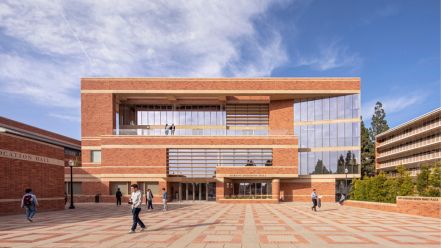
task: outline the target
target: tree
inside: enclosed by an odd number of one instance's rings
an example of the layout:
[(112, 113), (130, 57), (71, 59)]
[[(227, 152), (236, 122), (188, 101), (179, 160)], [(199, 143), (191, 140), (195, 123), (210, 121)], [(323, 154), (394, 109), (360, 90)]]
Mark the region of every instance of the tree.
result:
[(420, 172), (417, 177), (416, 186), (418, 193), (421, 196), (426, 196), (426, 194), (429, 184), (429, 179), (430, 171), (428, 166), (426, 165), (422, 165), (420, 171)]
[(313, 174), (328, 174), (330, 173), (328, 169), (324, 166), (323, 161), (319, 159), (316, 164), (315, 169), (312, 173)]
[(385, 118), (386, 116), (382, 103), (378, 101), (375, 106), (374, 114), (373, 114), (372, 118), (370, 132), (372, 142), (373, 141), (375, 140), (375, 136), (389, 129), (389, 127)]
[(361, 175), (363, 179), (365, 176), (373, 176), (375, 173), (375, 168), (374, 164), (375, 160), (375, 154), (374, 143), (371, 139), (369, 134), (369, 130), (365, 127), (363, 120), (361, 120), (361, 171)]
[(440, 197), (441, 195), (441, 164), (439, 161), (432, 170), (430, 174), (428, 179), (429, 187), (427, 194), (429, 196), (436, 197)]
[(341, 154), (337, 162), (337, 174), (344, 174), (344, 169), (345, 161), (343, 155)]
[(399, 165), (397, 168), (397, 184), (398, 188), (397, 193), (398, 196), (405, 196), (412, 195), (414, 191), (414, 185), (411, 177), (409, 173), (403, 165)]
[(357, 161), (355, 155), (355, 153), (352, 153), (352, 157), (351, 164), (352, 168), (351, 173), (359, 173), (359, 171)]

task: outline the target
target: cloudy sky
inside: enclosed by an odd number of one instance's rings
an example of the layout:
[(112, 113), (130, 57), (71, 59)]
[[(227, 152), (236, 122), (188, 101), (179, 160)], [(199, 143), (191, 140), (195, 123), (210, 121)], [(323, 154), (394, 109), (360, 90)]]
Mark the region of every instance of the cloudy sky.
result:
[(364, 119), (370, 118), (376, 100), (383, 102), (390, 125), (394, 126), (434, 109), (440, 105), (440, 0), (363, 1), (359, 0), (307, 1), (224, 0), (220, 1), (123, 1), (119, 0), (81, 1), (36, 0), (30, 1), (2, 0), (0, 4), (0, 115), (76, 138), (80, 138), (80, 116), (79, 85), (81, 77), (326, 77), (362, 77), (362, 106)]

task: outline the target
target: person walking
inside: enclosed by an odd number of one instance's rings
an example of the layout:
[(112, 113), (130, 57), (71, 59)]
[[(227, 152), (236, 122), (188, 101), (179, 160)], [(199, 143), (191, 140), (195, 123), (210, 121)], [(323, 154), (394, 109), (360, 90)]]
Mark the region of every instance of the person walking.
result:
[(345, 198), (346, 200), (345, 194), (341, 194), (341, 196), (339, 200), (340, 207), (341, 206), (345, 205), (344, 204)]
[(26, 212), (26, 217), (29, 222), (33, 222), (33, 218), (36, 212), (36, 206), (38, 206), (38, 202), (36, 197), (34, 193), (33, 194), (32, 189), (29, 188), (25, 190), (25, 193), (23, 197), (22, 198), (21, 204), (21, 208), (25, 208)]
[(172, 124), (171, 127), (171, 135), (174, 135), (175, 133), (176, 128), (174, 124)]
[(318, 196), (316, 192), (316, 189), (313, 189), (313, 193), (312, 191), (311, 196), (313, 205), (311, 209), (311, 210), (316, 211), (317, 203)]
[(166, 192), (165, 188), (162, 188), (163, 192), (162, 193), (163, 209), (163, 211), (167, 211), (167, 190)]
[(116, 192), (116, 205), (119, 206), (121, 205), (122, 193), (120, 190), (120, 188), (118, 188)]
[(64, 194), (65, 205), (66, 205), (68, 200), (68, 196), (66, 192)]
[(152, 211), (153, 210), (153, 206), (152, 202), (153, 198), (153, 194), (149, 188), (146, 193), (147, 208), (149, 212), (151, 208)]
[(165, 135), (168, 135), (169, 131), (169, 127), (167, 123), (165, 126)]
[(141, 228), (141, 232), (145, 230), (146, 227), (139, 217), (139, 215), (141, 210), (142, 198), (142, 194), (140, 190), (138, 189), (138, 185), (136, 184), (132, 184), (131, 187), (131, 197), (128, 203), (132, 205), (132, 207), (133, 223), (130, 231), (129, 234), (135, 233), (136, 228), (138, 224), (139, 224)]

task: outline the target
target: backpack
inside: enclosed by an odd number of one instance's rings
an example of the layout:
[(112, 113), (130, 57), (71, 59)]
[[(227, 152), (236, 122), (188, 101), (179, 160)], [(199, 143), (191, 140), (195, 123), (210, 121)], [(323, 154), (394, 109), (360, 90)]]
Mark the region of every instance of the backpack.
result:
[(29, 195), (29, 194), (25, 196), (23, 202), (25, 206), (31, 206), (33, 201), (33, 199), (32, 195)]

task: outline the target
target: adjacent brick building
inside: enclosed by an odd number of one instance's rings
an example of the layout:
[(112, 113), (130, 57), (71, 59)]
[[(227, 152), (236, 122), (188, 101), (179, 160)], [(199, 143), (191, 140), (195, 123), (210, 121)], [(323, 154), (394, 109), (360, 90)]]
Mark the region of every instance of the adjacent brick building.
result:
[(397, 165), (404, 165), (411, 173), (414, 177), (419, 173), (421, 165), (425, 164), (431, 166), (441, 161), (441, 107), (409, 121), (376, 136), (376, 169), (379, 171), (384, 171), (388, 173), (395, 174)]
[[(138, 78), (85, 78), (81, 80), (82, 146), (82, 166), (74, 169), (75, 187), (81, 201), (90, 201), (98, 193), (103, 201), (113, 201), (117, 187), (128, 195), (130, 184), (136, 183), (144, 190), (149, 187), (156, 196), (153, 200), (160, 200), (160, 188), (166, 188), (170, 201), (203, 200), (215, 200), (219, 202), (254, 202), (309, 201), (312, 188), (316, 188), (325, 201), (334, 201), (336, 193), (347, 192), (346, 181), (359, 176), (360, 138), (360, 78), (256, 78), (245, 79)], [(66, 181), (70, 175), (66, 172)]]
[(69, 159), (76, 160), (80, 163), (80, 141), (21, 123), (0, 116), (0, 215), (19, 213), (25, 211), (20, 208), (21, 198), (26, 188), (32, 188), (38, 199), (39, 203), (38, 211), (64, 209), (64, 169)]

